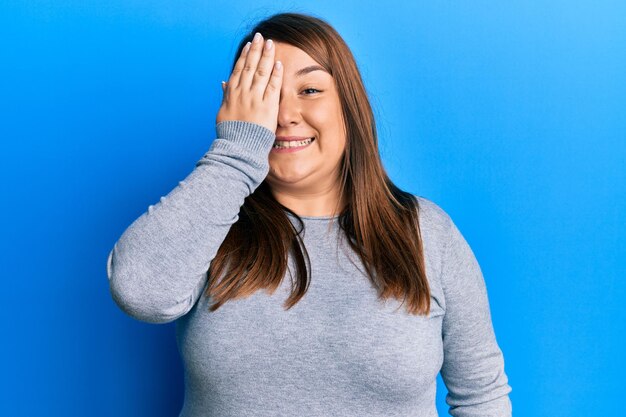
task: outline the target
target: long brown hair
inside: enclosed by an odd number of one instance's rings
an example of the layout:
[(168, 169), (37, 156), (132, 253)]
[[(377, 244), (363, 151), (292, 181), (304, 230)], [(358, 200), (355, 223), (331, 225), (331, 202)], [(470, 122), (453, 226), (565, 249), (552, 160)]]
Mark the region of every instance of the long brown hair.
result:
[[(297, 13), (278, 13), (260, 22), (240, 41), (232, 68), (246, 43), (252, 40), (254, 33), (260, 32), (264, 38), (289, 44), (306, 52), (332, 75), (339, 95), (346, 134), (346, 147), (340, 167), (340, 201), (346, 196), (347, 205), (340, 210), (338, 221), (352, 249), (358, 254), (380, 299), (393, 298), (408, 300), (407, 309), (411, 314), (427, 314), (430, 310), (430, 289), (426, 275), (422, 241), (418, 220), (419, 204), (414, 196), (397, 188), (387, 176), (380, 159), (375, 121), (363, 82), (351, 51), (337, 31), (321, 18)], [(304, 253), (310, 266), (310, 260), (301, 237), (303, 222), (299, 216), (274, 198), (265, 179), (244, 201), (237, 220), (231, 227), (208, 270), (209, 281), (205, 291), (215, 303), (208, 309), (213, 312), (229, 299), (245, 298), (262, 288), (272, 294), (279, 286), (288, 268), (288, 253), (292, 253), (298, 278), (292, 282), (292, 290), (284, 305), (287, 310), (297, 303), (305, 294), (310, 283)], [(287, 216), (287, 211), (296, 218), (300, 226), (298, 231)], [(221, 281), (216, 279), (225, 274)]]

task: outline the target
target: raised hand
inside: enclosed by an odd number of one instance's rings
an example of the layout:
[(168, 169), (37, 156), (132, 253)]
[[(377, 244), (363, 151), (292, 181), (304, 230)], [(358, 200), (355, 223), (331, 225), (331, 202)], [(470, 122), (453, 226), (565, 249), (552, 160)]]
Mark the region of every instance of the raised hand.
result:
[(227, 120), (240, 120), (258, 124), (276, 132), (280, 93), (283, 76), (283, 69), (280, 61), (274, 62), (275, 49), (271, 39), (264, 42), (261, 33), (256, 33), (252, 43), (248, 42), (242, 50), (227, 84), (223, 88), (224, 97), (216, 119), (216, 123)]

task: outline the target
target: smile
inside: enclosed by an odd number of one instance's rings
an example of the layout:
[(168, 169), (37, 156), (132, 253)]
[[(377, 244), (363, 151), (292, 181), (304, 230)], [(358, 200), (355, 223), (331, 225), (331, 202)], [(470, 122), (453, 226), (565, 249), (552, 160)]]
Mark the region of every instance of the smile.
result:
[(309, 146), (316, 138), (310, 138), (302, 141), (275, 141), (273, 146), (271, 152), (276, 153), (285, 153), (296, 152)]

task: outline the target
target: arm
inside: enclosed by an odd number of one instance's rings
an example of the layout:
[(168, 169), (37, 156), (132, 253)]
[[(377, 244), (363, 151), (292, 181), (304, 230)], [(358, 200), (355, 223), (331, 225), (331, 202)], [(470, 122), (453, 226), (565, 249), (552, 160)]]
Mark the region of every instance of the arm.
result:
[(268, 155), (275, 139), (274, 133), (267, 128), (257, 124), (238, 120), (229, 120), (216, 123), (217, 138), (213, 142), (209, 151), (197, 162), (193, 171), (170, 192), (153, 205), (130, 225), (115, 244), (107, 259), (107, 272), (112, 298), (125, 313), (139, 320), (152, 323), (169, 323), (187, 313), (195, 304), (206, 285), (208, 268), (231, 227), (238, 219), (238, 214), (245, 198), (258, 187), (269, 171)]
[(450, 406), (449, 413), (455, 417), (507, 417), (512, 415), (512, 406), (508, 395), (511, 390), (504, 368), (503, 355), (497, 343), (492, 323), (486, 286), (480, 267), (470, 247), (452, 220), (447, 215), (448, 231), (442, 266), (442, 282), (445, 294), (446, 312), (443, 321), (443, 336), (444, 358), (441, 374), (448, 391), (445, 402)]

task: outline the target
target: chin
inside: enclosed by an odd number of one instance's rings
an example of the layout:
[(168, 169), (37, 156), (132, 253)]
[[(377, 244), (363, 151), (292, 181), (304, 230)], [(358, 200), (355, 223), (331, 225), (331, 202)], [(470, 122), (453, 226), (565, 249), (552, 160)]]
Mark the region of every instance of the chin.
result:
[(301, 173), (289, 175), (284, 175), (278, 174), (274, 172), (270, 172), (267, 176), (267, 180), (269, 184), (275, 183), (290, 184), (294, 184), (300, 182), (309, 178), (311, 173), (307, 172), (308, 173)]

